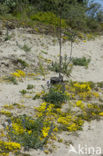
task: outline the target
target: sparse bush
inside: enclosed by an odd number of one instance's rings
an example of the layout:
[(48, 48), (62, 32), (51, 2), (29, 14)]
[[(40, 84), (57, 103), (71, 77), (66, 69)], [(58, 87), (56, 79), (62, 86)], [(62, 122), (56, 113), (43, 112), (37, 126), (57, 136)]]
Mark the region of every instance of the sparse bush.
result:
[(45, 80), (46, 70), (42, 61), (39, 56), (38, 68), (38, 72), (40, 72), (40, 73), (44, 78)]
[(12, 76), (9, 76), (3, 79), (11, 82), (16, 85), (18, 84), (16, 78)]
[(94, 89), (96, 85), (94, 82), (90, 81), (88, 83), (90, 87), (90, 88)]
[(81, 57), (83, 58), (72, 58), (73, 65), (77, 65), (75, 66), (79, 65), (77, 66), (83, 66), (88, 67), (88, 65), (90, 62), (91, 61), (90, 58), (88, 59), (85, 57)]
[(21, 59), (17, 59), (17, 62), (21, 64), (24, 68), (29, 66), (27, 65), (29, 64), (25, 63), (27, 62)]
[(28, 92), (26, 90), (22, 90), (19, 92), (23, 95), (24, 95)]
[(97, 85), (97, 87), (103, 88), (103, 82), (98, 82)]
[(62, 61), (61, 68), (60, 70), (60, 65), (57, 61), (53, 62), (52, 63), (52, 64), (47, 67), (52, 71), (54, 71), (58, 73), (60, 72), (64, 74), (68, 77), (69, 77), (72, 71), (73, 66), (72, 65), (71, 63), (70, 65), (70, 61), (66, 55), (63, 59), (62, 57)]
[(34, 85), (30, 84), (28, 84), (27, 89), (29, 90), (34, 88)]

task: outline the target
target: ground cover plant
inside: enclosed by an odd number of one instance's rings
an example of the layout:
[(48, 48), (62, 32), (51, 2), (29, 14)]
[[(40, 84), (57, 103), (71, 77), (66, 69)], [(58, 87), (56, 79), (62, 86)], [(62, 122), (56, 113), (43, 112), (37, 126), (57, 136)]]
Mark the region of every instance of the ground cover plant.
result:
[(87, 59), (86, 57), (81, 57), (83, 58), (72, 58), (73, 65), (77, 65), (75, 66), (79, 65), (77, 66), (83, 66), (88, 67), (89, 64), (91, 60), (89, 59), (91, 58)]
[(28, 84), (27, 89), (29, 90), (34, 88), (34, 85), (30, 84)]
[(3, 79), (6, 81), (11, 82), (16, 85), (18, 84), (16, 78), (13, 76), (8, 76)]
[(9, 82), (11, 82), (16, 85), (18, 84), (18, 81), (23, 81), (23, 79), (27, 76), (25, 72), (23, 70), (17, 69), (16, 72), (10, 73), (9, 76), (7, 76), (3, 77), (3, 80)]
[(54, 88), (50, 88), (48, 93), (43, 96), (43, 100), (47, 101), (46, 102), (54, 104), (56, 108), (60, 108), (62, 103), (63, 103), (69, 98), (67, 96), (62, 89), (61, 87), (61, 90), (58, 90)]
[[(12, 125), (9, 129), (8, 135), (10, 136), (12, 140), (16, 140), (15, 141), (20, 143), (21, 144), (25, 147), (25, 149), (33, 148), (35, 149), (42, 148), (45, 143), (49, 139), (45, 138), (47, 134), (45, 133), (47, 133), (45, 128), (45, 124), (49, 128), (50, 127), (50, 123), (46, 121), (44, 126), (44, 121), (43, 117), (38, 118), (36, 119), (32, 119), (34, 118), (24, 115), (22, 116), (14, 117), (11, 119)], [(47, 130), (48, 131), (50, 129), (47, 129)]]
[(17, 59), (17, 62), (20, 63), (23, 68), (28, 67), (28, 64), (26, 63), (27, 62), (21, 59)]

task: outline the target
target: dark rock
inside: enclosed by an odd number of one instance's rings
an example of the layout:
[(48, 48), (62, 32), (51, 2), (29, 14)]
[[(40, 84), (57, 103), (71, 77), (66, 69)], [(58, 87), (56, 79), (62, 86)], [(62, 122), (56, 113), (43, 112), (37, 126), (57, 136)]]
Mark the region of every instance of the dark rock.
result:
[(58, 76), (60, 77), (51, 77), (50, 80), (51, 85), (52, 84), (56, 84), (62, 82), (63, 82), (63, 76)]

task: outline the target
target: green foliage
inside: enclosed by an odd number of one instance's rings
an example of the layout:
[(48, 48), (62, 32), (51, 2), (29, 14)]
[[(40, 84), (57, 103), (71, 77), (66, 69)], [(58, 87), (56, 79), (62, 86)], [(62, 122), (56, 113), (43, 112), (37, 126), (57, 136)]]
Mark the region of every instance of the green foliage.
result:
[(91, 18), (87, 18), (88, 31), (92, 32), (91, 31), (93, 32), (98, 31), (98, 32), (101, 31), (101, 26), (100, 25), (95, 19)]
[(9, 11), (9, 10), (8, 6), (4, 4), (0, 4), (0, 15), (3, 15), (8, 13)]
[(97, 14), (96, 18), (98, 22), (103, 23), (103, 11), (101, 9)]
[[(101, 105), (99, 105), (95, 103), (93, 103), (92, 105), (91, 103), (91, 108), (86, 107), (85, 110), (85, 115), (81, 114), (77, 115), (80, 117), (84, 120), (88, 121), (95, 120), (100, 120), (100, 116), (98, 114), (103, 111), (103, 105), (99, 104)], [(93, 115), (94, 114), (96, 115)]]
[(102, 29), (101, 25), (100, 25), (103, 20), (103, 13), (101, 9), (101, 6), (97, 3), (92, 3), (94, 2), (89, 3), (89, 7), (88, 5), (88, 1), (68, 0), (67, 1), (63, 0), (35, 0), (37, 1), (23, 0), (1, 0), (0, 3), (0, 12), (2, 15), (10, 13), (14, 16), (17, 17), (18, 15), (21, 16), (19, 19), (21, 18), (29, 20), (31, 26), (34, 23), (28, 19), (32, 18), (30, 19), (38, 21), (41, 23), (48, 25), (53, 25), (58, 26), (58, 22), (60, 14), (60, 8), (62, 11), (62, 28), (67, 27), (67, 26), (77, 30), (81, 30), (85, 32), (90, 31), (101, 31)]
[(39, 95), (35, 95), (33, 98), (33, 100), (39, 99), (41, 97)]
[(97, 84), (98, 87), (103, 88), (103, 81), (99, 82)]
[(73, 5), (73, 4), (69, 6), (68, 7), (67, 13), (65, 12), (66, 15), (64, 16), (68, 15), (70, 17), (68, 18), (67, 19), (68, 25), (69, 25), (74, 29), (81, 30), (82, 32), (85, 28), (86, 30), (87, 25), (86, 24), (86, 20), (85, 11), (85, 7), (84, 7), (81, 5), (77, 4)]
[(20, 152), (16, 152), (15, 155), (16, 156), (30, 156), (32, 155)]
[[(34, 20), (44, 23), (48, 25), (48, 24), (56, 26), (60, 25), (59, 24), (59, 18), (52, 12), (38, 12), (38, 13), (31, 16), (31, 19)], [(67, 25), (66, 26), (66, 22), (63, 18), (61, 22), (62, 27), (66, 27)]]
[(52, 63), (52, 64), (47, 67), (52, 71), (54, 71), (58, 73), (60, 72), (64, 74), (68, 77), (69, 77), (72, 71), (73, 66), (72, 65), (71, 63), (70, 65), (70, 61), (67, 56), (66, 54), (62, 59), (61, 69), (60, 70), (60, 65), (57, 61), (53, 62)]
[(96, 85), (94, 82), (90, 81), (88, 83), (90, 87), (90, 88), (94, 89)]
[(40, 58), (40, 57), (37, 58), (39, 59), (38, 66), (38, 72), (40, 72), (40, 73), (44, 78), (45, 79), (46, 72), (45, 69), (44, 65), (41, 59)]
[(24, 68), (29, 66), (27, 65), (29, 64), (25, 63), (27, 62), (21, 59), (17, 59), (17, 62), (21, 64)]
[(28, 92), (26, 90), (22, 90), (19, 92), (23, 95), (24, 95)]
[(79, 66), (83, 66), (88, 67), (88, 63), (89, 64), (91, 60), (90, 59), (86, 59), (86, 57), (81, 57), (83, 58), (73, 58), (72, 60), (73, 64), (77, 66), (78, 65)]
[[(41, 24), (43, 28), (47, 28), (47, 26), (54, 26), (58, 28), (58, 25), (60, 24), (59, 20), (60, 14), (61, 11), (61, 15), (62, 21), (61, 20), (62, 29), (66, 28), (71, 30), (70, 27), (74, 30), (77, 30), (85, 32), (95, 32), (95, 31), (99, 32), (103, 30), (103, 28), (101, 24), (103, 20), (103, 13), (100, 8), (102, 7), (97, 3), (95, 3), (91, 2), (90, 6), (88, 6), (88, 2), (86, 1), (70, 0), (42, 0), (38, 0), (34, 1), (26, 0), (4, 0), (0, 1), (0, 13), (3, 17), (6, 14), (5, 18), (9, 19), (6, 17), (11, 14), (12, 15), (11, 17), (12, 21), (14, 19), (19, 21), (20, 22), (21, 20), (21, 23), (25, 21), (25, 25), (30, 25), (28, 26), (34, 27), (34, 22), (36, 25), (36, 22)], [(65, 31), (63, 30), (62, 30), (63, 32)]]
[(42, 50), (41, 52), (46, 55), (49, 53), (47, 52)]
[(12, 121), (14, 125), (15, 124), (19, 126), (19, 128), (17, 132), (14, 130), (16, 130), (15, 127), (9, 127), (10, 130), (9, 130), (8, 134), (11, 139), (11, 140), (15, 140), (15, 142), (17, 142), (24, 146), (24, 147), (27, 151), (30, 148), (38, 149), (39, 148), (43, 147), (44, 143), (45, 145), (45, 140), (44, 138), (41, 142), (42, 132), (43, 120), (43, 118), (41, 118), (33, 119), (32, 117), (25, 115), (21, 115), (23, 116), (13, 117), (11, 121), (11, 123)]
[(9, 76), (3, 79), (11, 82), (16, 85), (18, 84), (16, 78), (12, 76)]
[(68, 95), (64, 95), (66, 94), (61, 90), (57, 90), (54, 88), (50, 88), (48, 93), (43, 96), (43, 100), (44, 100), (49, 103), (55, 104), (55, 108), (61, 108), (61, 105), (68, 99), (67, 96)]
[(17, 5), (16, 0), (4, 0), (4, 4), (10, 8), (11, 9), (15, 9), (16, 5)]
[(34, 88), (34, 85), (30, 84), (28, 84), (27, 89), (29, 90)]

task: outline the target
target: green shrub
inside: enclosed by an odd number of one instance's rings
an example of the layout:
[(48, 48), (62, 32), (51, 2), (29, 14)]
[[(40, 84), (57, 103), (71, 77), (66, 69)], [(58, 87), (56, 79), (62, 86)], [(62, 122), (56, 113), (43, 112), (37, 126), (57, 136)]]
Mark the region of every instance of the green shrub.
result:
[(8, 6), (4, 4), (0, 4), (0, 15), (3, 15), (8, 13), (9, 11), (9, 10)]
[(16, 78), (12, 76), (9, 76), (3, 79), (11, 82), (16, 85), (18, 84)]
[[(59, 18), (52, 12), (39, 12), (36, 14), (31, 16), (31, 19), (37, 21), (44, 23), (48, 25), (48, 24), (56, 26), (58, 26), (59, 22)], [(62, 27), (66, 27), (66, 23), (64, 19), (62, 19), (61, 24), (62, 22)]]
[(34, 88), (34, 85), (30, 84), (28, 84), (27, 89), (29, 90)]
[(23, 95), (24, 95), (28, 92), (26, 90), (22, 90), (19, 92)]
[(103, 88), (103, 81), (97, 83), (97, 87)]
[(81, 57), (83, 58), (74, 58), (72, 59), (73, 65), (77, 65), (75, 66), (79, 65), (77, 66), (83, 66), (88, 67), (88, 65), (90, 62), (91, 61), (90, 58), (88, 59), (85, 57)]
[(88, 83), (90, 87), (90, 88), (94, 89), (96, 85), (95, 84), (94, 82), (90, 81)]
[(17, 0), (4, 0), (4, 4), (10, 8), (12, 10), (14, 10), (15, 9), (17, 4), (16, 1)]
[(28, 65), (25, 61), (21, 59), (17, 59), (17, 62), (21, 64), (24, 68), (28, 66)]
[(50, 88), (48, 93), (46, 94), (42, 97), (43, 99), (44, 100), (49, 103), (55, 104), (55, 108), (60, 108), (61, 107), (61, 103), (62, 105), (67, 99), (67, 97), (63, 91), (55, 90), (55, 88)]

